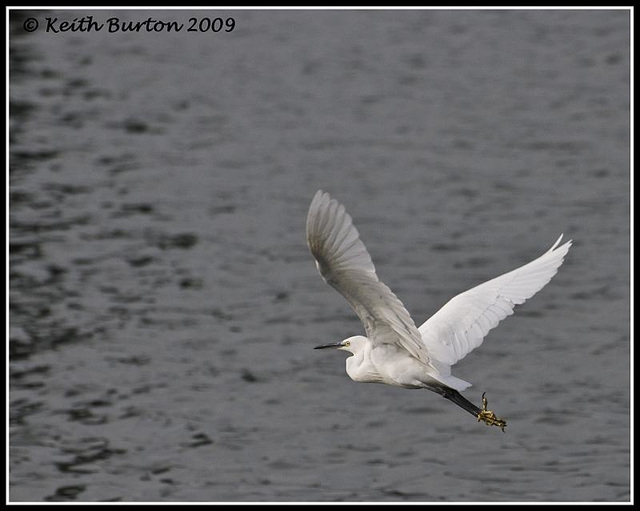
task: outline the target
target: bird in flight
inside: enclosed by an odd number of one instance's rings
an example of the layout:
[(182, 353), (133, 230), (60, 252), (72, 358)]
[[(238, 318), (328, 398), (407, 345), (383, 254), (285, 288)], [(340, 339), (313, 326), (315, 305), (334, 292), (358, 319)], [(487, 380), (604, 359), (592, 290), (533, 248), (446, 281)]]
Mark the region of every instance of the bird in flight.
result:
[(323, 280), (342, 294), (364, 325), (366, 336), (358, 335), (336, 342), (320, 345), (314, 349), (334, 348), (350, 352), (351, 356), (346, 359), (346, 373), (356, 382), (381, 383), (409, 389), (427, 389), (441, 395), (473, 415), (487, 425), (497, 426), (504, 432), (506, 421), (487, 408), (487, 398), (482, 394), (482, 408), (477, 407), (459, 393), (472, 385), (451, 374), (451, 367), (482, 343), (485, 336), (502, 320), (513, 313), (514, 306), (522, 303), (544, 287), (556, 273), (571, 245), (571, 240), (560, 245), (562, 234), (547, 252), (527, 264), (459, 294), (450, 300), (418, 328), (407, 310), (391, 289), (379, 280), (371, 258), (344, 206), (319, 189), (311, 202), (306, 223), (307, 242)]

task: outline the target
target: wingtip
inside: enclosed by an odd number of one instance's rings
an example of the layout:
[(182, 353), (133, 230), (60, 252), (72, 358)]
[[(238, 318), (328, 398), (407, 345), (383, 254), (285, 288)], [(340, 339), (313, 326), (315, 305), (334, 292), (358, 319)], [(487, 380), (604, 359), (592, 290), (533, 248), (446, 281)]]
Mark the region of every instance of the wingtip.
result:
[(326, 202), (330, 201), (331, 198), (328, 193), (323, 191), (322, 189), (318, 189), (314, 195), (311, 204), (316, 204), (322, 202)]
[(323, 212), (331, 202), (331, 198), (328, 193), (324, 192), (322, 189), (318, 189), (314, 195), (309, 207), (306, 224), (307, 243), (311, 249), (311, 244), (318, 228), (317, 224), (322, 215)]
[(561, 265), (564, 260), (564, 258), (568, 253), (572, 245), (572, 240), (568, 240), (562, 244), (560, 244), (563, 238), (563, 234), (562, 233), (554, 244), (546, 253), (553, 257), (558, 258)]
[[(549, 250), (549, 251), (553, 251), (557, 248), (558, 248), (563, 238), (564, 234), (562, 232), (557, 240)], [(570, 239), (563, 244), (561, 248), (563, 247), (567, 247), (567, 250), (572, 244), (572, 240)]]
[(560, 243), (562, 239), (564, 234), (562, 232), (559, 237), (553, 245), (550, 250), (554, 250)]

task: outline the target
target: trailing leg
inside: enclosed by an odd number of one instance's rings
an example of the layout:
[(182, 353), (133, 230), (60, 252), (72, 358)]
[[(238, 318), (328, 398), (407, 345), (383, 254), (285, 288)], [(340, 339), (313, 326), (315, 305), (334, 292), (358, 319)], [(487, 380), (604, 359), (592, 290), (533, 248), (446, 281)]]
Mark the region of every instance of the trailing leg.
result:
[(476, 417), (478, 417), (478, 415), (482, 410), (476, 406), (460, 394), (457, 390), (447, 387), (442, 389), (443, 393), (442, 394), (443, 396), (462, 408)]
[(437, 390), (443, 396), (473, 415), (480, 421), (484, 422), (487, 425), (494, 425), (500, 428), (503, 432), (507, 424), (505, 420), (498, 418), (493, 411), (487, 409), (488, 402), (484, 392), (482, 396), (482, 410), (462, 396), (457, 390), (447, 387), (442, 387)]

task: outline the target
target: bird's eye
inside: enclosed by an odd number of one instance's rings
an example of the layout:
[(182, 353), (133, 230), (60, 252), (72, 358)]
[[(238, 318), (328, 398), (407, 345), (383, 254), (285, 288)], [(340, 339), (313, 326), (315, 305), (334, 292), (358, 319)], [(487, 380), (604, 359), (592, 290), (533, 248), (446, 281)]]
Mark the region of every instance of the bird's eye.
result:
[(350, 345), (350, 341), (345, 341), (344, 345), (347, 347), (351, 346)]

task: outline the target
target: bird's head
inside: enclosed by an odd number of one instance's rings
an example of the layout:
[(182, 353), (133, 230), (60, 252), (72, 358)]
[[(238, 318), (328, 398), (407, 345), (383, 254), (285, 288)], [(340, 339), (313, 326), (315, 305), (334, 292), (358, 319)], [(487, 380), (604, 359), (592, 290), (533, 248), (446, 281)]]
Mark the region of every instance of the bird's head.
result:
[(313, 349), (318, 349), (333, 348), (350, 352), (354, 355), (364, 350), (365, 346), (369, 341), (366, 337), (362, 336), (353, 336), (341, 341), (324, 344), (316, 347)]

